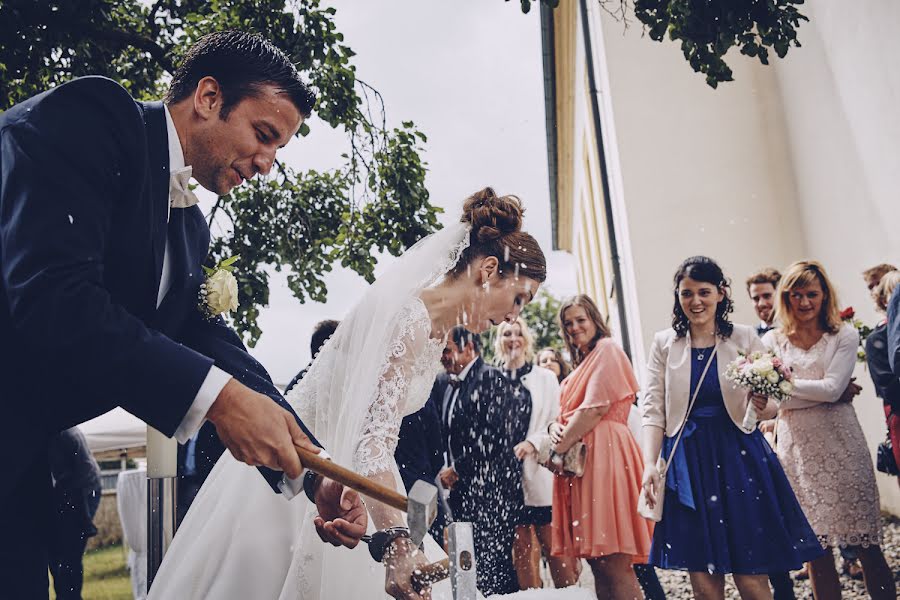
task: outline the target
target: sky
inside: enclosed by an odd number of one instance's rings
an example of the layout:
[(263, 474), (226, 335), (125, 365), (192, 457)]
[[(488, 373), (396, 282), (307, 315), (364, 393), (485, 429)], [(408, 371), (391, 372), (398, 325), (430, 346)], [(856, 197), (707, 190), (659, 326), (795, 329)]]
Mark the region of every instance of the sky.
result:
[[(537, 11), (522, 15), (519, 3), (500, 0), (392, 0), (379, 3), (325, 0), (322, 5), (336, 7), (335, 22), (347, 45), (358, 54), (353, 58), (358, 78), (378, 89), (384, 97), (389, 128), (411, 119), (428, 138), (423, 157), (428, 164), (426, 183), (433, 204), (443, 207), (442, 223), (458, 220), (462, 202), (471, 193), (490, 184), (501, 194), (512, 193), (521, 197), (526, 207), (524, 228), (534, 235), (548, 256), (548, 289), (559, 297), (576, 293), (574, 262), (568, 253), (550, 252), (551, 238), (539, 19)], [(287, 288), (284, 275), (272, 273), (270, 303), (260, 314), (262, 337), (251, 353), (267, 368), (276, 383), (287, 383), (309, 360), (309, 337), (315, 323), (326, 318), (342, 318), (368, 286), (360, 276), (338, 266), (326, 279), (330, 296), (326, 303), (299, 303)], [(310, 136), (293, 140), (278, 157), (295, 168), (327, 169), (341, 166), (340, 154), (348, 150), (347, 138), (312, 116)], [(391, 256), (379, 261), (378, 273), (390, 263)], [(208, 209), (212, 202), (207, 196), (202, 204)]]

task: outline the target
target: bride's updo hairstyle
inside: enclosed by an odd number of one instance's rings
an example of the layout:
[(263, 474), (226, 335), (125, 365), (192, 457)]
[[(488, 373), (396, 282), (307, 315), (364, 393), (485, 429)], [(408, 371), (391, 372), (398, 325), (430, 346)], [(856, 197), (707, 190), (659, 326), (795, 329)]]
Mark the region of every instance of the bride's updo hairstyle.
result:
[(492, 188), (487, 187), (469, 197), (464, 203), (461, 222), (471, 224), (470, 244), (463, 252), (451, 275), (456, 276), (467, 271), (474, 260), (491, 256), (496, 257), (499, 263), (499, 276), (504, 277), (511, 275), (531, 278), (540, 283), (546, 280), (546, 262), (544, 254), (535, 239), (529, 234), (521, 230), (524, 210), (520, 199), (515, 195), (498, 196)]

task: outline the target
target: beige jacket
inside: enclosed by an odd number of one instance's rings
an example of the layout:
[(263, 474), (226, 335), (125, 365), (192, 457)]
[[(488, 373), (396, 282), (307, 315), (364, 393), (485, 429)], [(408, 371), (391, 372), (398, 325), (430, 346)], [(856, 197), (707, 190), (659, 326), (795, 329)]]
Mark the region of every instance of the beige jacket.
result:
[[(656, 332), (651, 348), (647, 369), (647, 381), (640, 402), (640, 409), (643, 426), (654, 426), (665, 430), (666, 436), (673, 437), (683, 423), (690, 399), (691, 359), (690, 333), (679, 339), (673, 329)], [(717, 338), (717, 360), (718, 374), (710, 371), (706, 377), (718, 376), (727, 412), (736, 426), (745, 431), (741, 426), (748, 404), (747, 390), (736, 388), (723, 376), (727, 365), (737, 358), (739, 352), (766, 351), (765, 347), (753, 327), (735, 324), (732, 335), (727, 339)]]

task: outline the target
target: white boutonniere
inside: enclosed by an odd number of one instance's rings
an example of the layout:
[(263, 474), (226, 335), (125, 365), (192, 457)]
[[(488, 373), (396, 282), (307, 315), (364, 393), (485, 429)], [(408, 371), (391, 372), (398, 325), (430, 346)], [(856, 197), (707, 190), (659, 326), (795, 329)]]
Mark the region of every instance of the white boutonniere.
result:
[(222, 313), (235, 311), (238, 307), (238, 290), (237, 281), (232, 272), (234, 263), (240, 259), (237, 255), (223, 260), (212, 268), (203, 266), (206, 276), (206, 281), (201, 285), (199, 297), (199, 309), (208, 318), (212, 318)]

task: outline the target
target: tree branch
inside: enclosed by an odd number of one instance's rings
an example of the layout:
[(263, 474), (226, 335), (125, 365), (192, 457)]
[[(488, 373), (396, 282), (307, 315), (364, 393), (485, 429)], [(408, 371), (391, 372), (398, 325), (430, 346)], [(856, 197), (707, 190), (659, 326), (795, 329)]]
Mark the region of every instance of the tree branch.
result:
[(154, 37), (159, 34), (159, 28), (155, 21), (156, 15), (159, 9), (167, 0), (158, 0), (151, 9), (147, 21), (148, 25), (153, 33)]
[(110, 41), (116, 43), (131, 46), (145, 51), (149, 54), (170, 74), (174, 73), (175, 69), (174, 65), (168, 57), (168, 52), (151, 39), (134, 33), (118, 30), (95, 28), (87, 31), (86, 38), (91, 38)]

